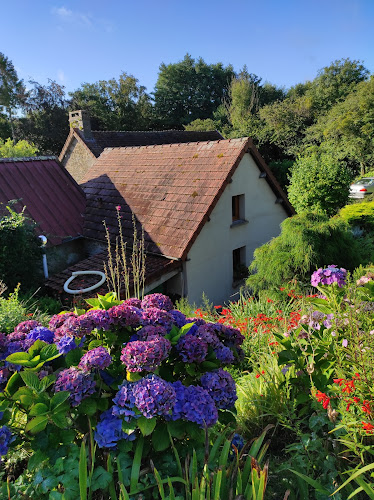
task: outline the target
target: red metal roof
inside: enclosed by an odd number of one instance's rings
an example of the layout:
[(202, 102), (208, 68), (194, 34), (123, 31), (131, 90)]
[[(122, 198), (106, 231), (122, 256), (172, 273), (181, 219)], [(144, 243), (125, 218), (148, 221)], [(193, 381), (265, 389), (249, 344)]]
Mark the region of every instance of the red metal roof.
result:
[(25, 205), (27, 214), (38, 223), (38, 233), (47, 236), (49, 243), (55, 245), (67, 239), (76, 237), (82, 234), (83, 224), (83, 216), (85, 208), (85, 196), (80, 187), (55, 157), (36, 157), (34, 158), (6, 158), (0, 159), (0, 203), (7, 204), (9, 200), (20, 200), (15, 207), (19, 212)]
[(266, 179), (275, 193), (283, 200), (285, 209), (291, 214), (293, 210), (284, 194), (249, 138), (180, 144), (106, 149), (86, 174), (81, 185), (86, 194), (87, 200), (84, 228), (84, 235), (90, 238), (104, 240), (105, 235), (102, 222), (105, 218), (111, 234), (115, 234), (117, 226), (115, 206), (120, 205), (125, 239), (131, 240), (133, 229), (131, 219), (133, 212), (138, 223), (144, 225), (146, 250), (177, 258), (184, 259), (245, 153), (251, 153), (260, 171), (266, 172)]

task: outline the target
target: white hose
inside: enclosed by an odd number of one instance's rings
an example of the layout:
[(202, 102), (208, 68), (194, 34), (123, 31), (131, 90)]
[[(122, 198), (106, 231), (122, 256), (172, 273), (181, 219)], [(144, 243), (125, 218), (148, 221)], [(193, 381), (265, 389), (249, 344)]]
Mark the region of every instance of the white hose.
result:
[[(66, 293), (73, 294), (85, 293), (93, 290), (97, 288), (102, 285), (105, 281), (106, 277), (104, 273), (99, 271), (75, 271), (77, 272), (72, 272), (72, 276), (65, 282), (64, 286), (64, 290)], [(91, 286), (84, 289), (74, 290), (69, 289), (69, 286), (72, 281), (79, 275), (97, 275), (101, 276), (101, 278), (99, 282), (94, 285)]]

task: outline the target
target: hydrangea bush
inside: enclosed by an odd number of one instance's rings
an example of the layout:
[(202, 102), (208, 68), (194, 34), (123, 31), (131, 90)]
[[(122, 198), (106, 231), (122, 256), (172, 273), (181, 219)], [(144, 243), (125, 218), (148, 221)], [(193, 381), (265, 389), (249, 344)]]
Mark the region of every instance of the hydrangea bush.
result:
[(161, 452), (170, 446), (170, 437), (185, 442), (204, 441), (204, 428), (212, 426), (221, 418), (231, 417), (237, 397), (233, 379), (225, 368), (243, 358), (241, 345), (244, 339), (239, 330), (223, 325), (185, 317), (180, 311), (175, 310), (169, 298), (161, 294), (148, 295), (141, 301), (135, 298), (117, 302), (111, 293), (88, 301), (92, 309), (80, 314), (65, 312), (52, 317), (47, 328), (34, 321), (26, 321), (18, 325), (12, 333), (0, 335), (0, 455), (5, 455), (9, 448), (28, 441), (32, 450), (38, 453), (41, 433), (45, 435), (72, 432), (73, 441), (79, 444), (85, 435), (91, 435), (100, 450), (129, 450), (139, 436), (147, 440), (149, 453)]

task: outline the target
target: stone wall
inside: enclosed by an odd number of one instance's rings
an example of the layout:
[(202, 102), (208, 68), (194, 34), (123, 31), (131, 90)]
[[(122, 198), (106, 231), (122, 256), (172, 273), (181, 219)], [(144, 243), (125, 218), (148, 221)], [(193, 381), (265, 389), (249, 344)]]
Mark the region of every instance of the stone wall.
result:
[(62, 160), (62, 163), (68, 171), (76, 181), (79, 184), (88, 170), (93, 164), (96, 160), (86, 147), (74, 137), (71, 143)]

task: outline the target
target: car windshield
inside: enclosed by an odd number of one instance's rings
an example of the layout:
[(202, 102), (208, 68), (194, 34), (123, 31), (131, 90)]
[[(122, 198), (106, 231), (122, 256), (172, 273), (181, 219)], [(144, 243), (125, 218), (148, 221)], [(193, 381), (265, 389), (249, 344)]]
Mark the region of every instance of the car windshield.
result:
[(374, 179), (372, 178), (364, 178), (355, 182), (355, 184), (360, 185), (369, 185), (373, 183), (374, 181)]

